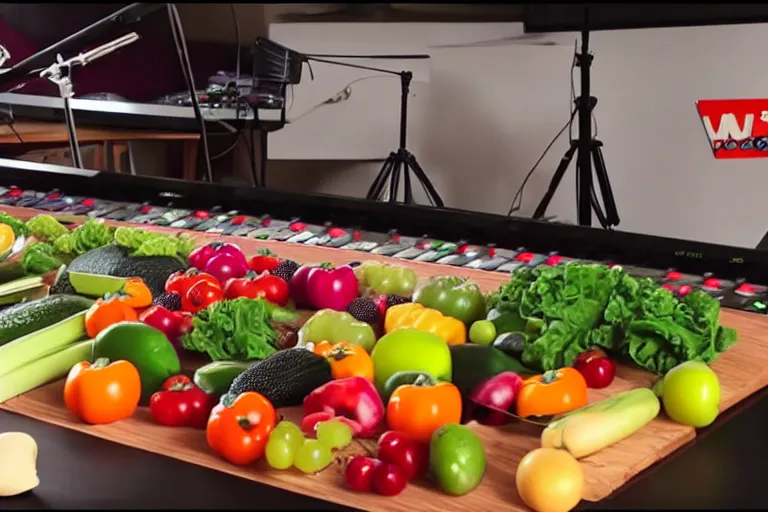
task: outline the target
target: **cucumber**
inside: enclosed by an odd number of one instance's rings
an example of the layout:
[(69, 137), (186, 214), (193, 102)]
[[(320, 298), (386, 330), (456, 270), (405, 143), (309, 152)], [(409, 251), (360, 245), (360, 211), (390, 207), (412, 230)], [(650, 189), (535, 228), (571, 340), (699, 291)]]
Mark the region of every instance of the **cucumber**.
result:
[(470, 344), (454, 345), (449, 347), (452, 361), (452, 381), (459, 389), (463, 397), (467, 397), (478, 384), (503, 372), (510, 371), (516, 372), (523, 377), (531, 376), (537, 373), (524, 365), (517, 359), (506, 354), (499, 349), (484, 345)]
[(87, 309), (93, 304), (92, 300), (83, 297), (71, 295), (56, 295), (18, 304), (0, 311), (0, 346), (21, 337), (48, 327)]
[(220, 396), (228, 391), (233, 381), (237, 377), (253, 364), (258, 363), (258, 361), (215, 361), (197, 369), (194, 374), (193, 380), (196, 385), (208, 394)]

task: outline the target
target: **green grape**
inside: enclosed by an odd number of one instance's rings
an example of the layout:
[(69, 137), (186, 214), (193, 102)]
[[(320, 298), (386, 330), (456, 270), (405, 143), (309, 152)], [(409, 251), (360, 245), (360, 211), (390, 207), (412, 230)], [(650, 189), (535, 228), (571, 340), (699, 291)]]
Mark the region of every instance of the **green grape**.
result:
[(281, 438), (285, 440), (292, 446), (294, 451), (301, 447), (304, 443), (305, 439), (304, 435), (301, 430), (296, 424), (286, 421), (281, 421), (273, 430), (270, 436), (270, 441), (273, 437), (277, 438)]
[(352, 442), (353, 432), (351, 428), (346, 424), (337, 420), (330, 420), (318, 424), (317, 429), (317, 440), (326, 446), (331, 449), (340, 449), (346, 447)]
[(304, 443), (297, 451), (294, 458), (294, 467), (303, 472), (309, 474), (317, 472), (329, 465), (332, 461), (333, 457), (330, 449), (319, 441), (311, 439), (307, 439)]
[(293, 464), (296, 450), (288, 441), (281, 437), (274, 437), (271, 434), (266, 446), (265, 453), (266, 460), (270, 467), (280, 470), (289, 469)]

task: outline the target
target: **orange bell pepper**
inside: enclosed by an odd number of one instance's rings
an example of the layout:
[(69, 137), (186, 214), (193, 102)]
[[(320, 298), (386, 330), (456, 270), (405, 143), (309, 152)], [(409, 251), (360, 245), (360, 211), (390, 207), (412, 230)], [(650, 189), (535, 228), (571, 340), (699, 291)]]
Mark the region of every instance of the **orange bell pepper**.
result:
[(139, 371), (128, 361), (118, 361), (111, 363), (105, 358), (99, 358), (92, 364), (87, 361), (79, 362), (71, 368), (64, 386), (64, 401), (67, 408), (82, 420), (91, 424), (107, 424), (132, 416), (137, 408), (141, 394), (141, 385)]
[(138, 314), (134, 309), (115, 296), (107, 299), (98, 299), (87, 311), (85, 317), (85, 323), (86, 331), (89, 337), (94, 338), (99, 332), (116, 323), (124, 321), (138, 321)]
[(150, 290), (141, 278), (129, 278), (124, 284), (118, 296), (120, 301), (135, 309), (141, 308), (145, 308), (151, 305), (153, 298)]
[(332, 344), (327, 341), (322, 341), (314, 345), (314, 353), (323, 357), (330, 363), (332, 376), (335, 379), (342, 379), (357, 376), (362, 377), (372, 382), (374, 375), (374, 368), (372, 360), (370, 356), (363, 347), (342, 342)]
[(254, 462), (262, 457), (270, 434), (277, 422), (277, 414), (271, 403), (261, 394), (254, 392), (245, 392), (236, 397), (225, 395), (219, 404), (215, 406), (211, 412), (206, 429), (206, 437), (209, 447), (231, 463), (239, 465), (246, 465)]
[(466, 344), (466, 325), (460, 320), (446, 316), (434, 309), (427, 308), (418, 303), (407, 303), (394, 306), (386, 310), (384, 326), (386, 334), (401, 328), (412, 328), (432, 333), (440, 337), (450, 345)]
[(535, 376), (525, 380), (517, 397), (517, 415), (523, 418), (531, 416), (550, 416), (564, 413), (588, 405), (587, 385), (583, 376), (575, 369), (567, 367), (558, 370), (548, 371), (541, 375)]
[(412, 385), (403, 385), (396, 388), (389, 400), (386, 412), (386, 419), (389, 429), (405, 433), (412, 439), (419, 442), (429, 442), (434, 431), (448, 423), (459, 423), (461, 419), (462, 407), (462, 399), (459, 389), (451, 383), (445, 382), (437, 382), (429, 377), (422, 375), (416, 379)]

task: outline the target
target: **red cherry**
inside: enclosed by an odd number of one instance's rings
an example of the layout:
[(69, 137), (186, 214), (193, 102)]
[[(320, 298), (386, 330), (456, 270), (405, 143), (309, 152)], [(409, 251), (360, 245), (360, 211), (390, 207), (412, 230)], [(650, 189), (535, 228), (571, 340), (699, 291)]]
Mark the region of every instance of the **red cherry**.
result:
[(372, 474), (371, 483), (374, 490), (379, 494), (383, 496), (395, 496), (401, 493), (407, 485), (408, 480), (404, 471), (395, 465), (382, 462), (373, 469)]
[(378, 441), (377, 448), (377, 455), (380, 460), (387, 463), (396, 465), (404, 471), (408, 480), (413, 480), (426, 474), (428, 467), (429, 450), (426, 444), (414, 442), (405, 433), (394, 431), (388, 431), (381, 435)]
[(690, 285), (684, 284), (686, 285), (681, 285), (678, 290), (678, 292), (680, 296), (684, 296), (688, 294), (692, 291), (692, 287)]
[(382, 464), (379, 460), (368, 457), (360, 456), (356, 456), (349, 461), (345, 468), (344, 479), (347, 486), (356, 491), (361, 492), (372, 492), (372, 476), (375, 469)]
[(666, 280), (673, 281), (677, 281), (681, 279), (683, 275), (679, 272), (675, 271), (669, 271), (666, 276)]
[(523, 252), (515, 257), (516, 260), (525, 263), (530, 263), (535, 257), (534, 253), (528, 252)]

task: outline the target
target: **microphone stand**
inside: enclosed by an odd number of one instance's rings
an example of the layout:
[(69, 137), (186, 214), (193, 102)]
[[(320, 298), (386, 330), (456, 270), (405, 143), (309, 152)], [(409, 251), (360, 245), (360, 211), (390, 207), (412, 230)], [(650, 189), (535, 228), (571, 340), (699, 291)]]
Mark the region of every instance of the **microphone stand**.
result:
[(73, 167), (83, 169), (82, 158), (79, 147), (73, 113), (71, 106), (71, 100), (74, 96), (74, 90), (72, 80), (72, 69), (76, 66), (85, 66), (98, 59), (138, 40), (139, 36), (135, 33), (130, 33), (94, 49), (71, 58), (65, 61), (59, 53), (52, 65), (40, 72), (39, 76), (47, 79), (58, 86), (60, 95), (64, 104), (65, 123), (67, 128), (68, 137), (73, 163)]

